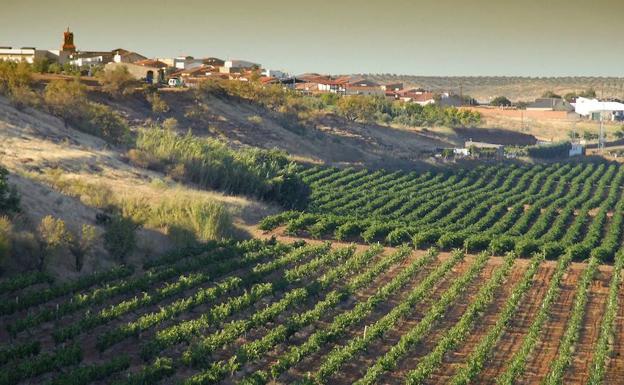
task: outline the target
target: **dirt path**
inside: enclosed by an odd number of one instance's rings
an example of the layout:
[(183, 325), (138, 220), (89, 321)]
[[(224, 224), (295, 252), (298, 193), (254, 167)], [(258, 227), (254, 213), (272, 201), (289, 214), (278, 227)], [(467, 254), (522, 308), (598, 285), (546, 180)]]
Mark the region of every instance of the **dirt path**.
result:
[(538, 384), (546, 377), (549, 372), (552, 361), (556, 358), (563, 334), (565, 333), (567, 323), (577, 290), (577, 284), (583, 272), (583, 268), (578, 266), (571, 266), (564, 278), (561, 293), (551, 309), (549, 318), (543, 327), (538, 343), (535, 348), (531, 357), (529, 357), (524, 375), (516, 383), (523, 384), (527, 385)]

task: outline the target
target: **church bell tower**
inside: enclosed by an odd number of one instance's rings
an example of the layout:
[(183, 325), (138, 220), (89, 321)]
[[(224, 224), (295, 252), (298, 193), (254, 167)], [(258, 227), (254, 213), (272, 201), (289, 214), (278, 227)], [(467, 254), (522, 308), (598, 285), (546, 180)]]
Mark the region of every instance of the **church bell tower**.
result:
[(69, 27), (68, 27), (66, 31), (64, 33), (64, 41), (62, 47), (62, 51), (73, 53), (77, 52), (76, 51), (76, 48), (74, 44), (74, 36), (73, 32), (70, 32)]

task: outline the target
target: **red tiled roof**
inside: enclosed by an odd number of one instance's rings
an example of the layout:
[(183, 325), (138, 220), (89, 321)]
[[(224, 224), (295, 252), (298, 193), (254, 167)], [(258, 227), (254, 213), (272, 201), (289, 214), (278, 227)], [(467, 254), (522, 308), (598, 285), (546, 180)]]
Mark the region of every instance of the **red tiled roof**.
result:
[(148, 59), (144, 59), (146, 60), (141, 60), (134, 63), (135, 64), (148, 67), (163, 68), (165, 68), (169, 66), (165, 63), (157, 60)]

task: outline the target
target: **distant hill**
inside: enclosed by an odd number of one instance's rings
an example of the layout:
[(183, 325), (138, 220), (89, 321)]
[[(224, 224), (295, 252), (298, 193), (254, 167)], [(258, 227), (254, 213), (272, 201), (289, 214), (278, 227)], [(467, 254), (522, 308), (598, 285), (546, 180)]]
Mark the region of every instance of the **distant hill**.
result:
[(579, 92), (591, 88), (595, 89), (599, 97), (612, 97), (624, 99), (624, 78), (606, 77), (518, 77), (484, 76), (439, 77), (435, 76), (417, 76), (386, 74), (359, 74), (358, 76), (378, 82), (403, 82), (406, 87), (420, 87), (437, 92), (452, 92), (458, 94), (462, 91), (464, 95), (469, 95), (481, 102), (485, 102), (494, 97), (502, 95), (507, 97), (513, 101), (529, 101), (539, 97), (546, 91), (552, 91), (558, 94), (563, 95), (569, 92)]

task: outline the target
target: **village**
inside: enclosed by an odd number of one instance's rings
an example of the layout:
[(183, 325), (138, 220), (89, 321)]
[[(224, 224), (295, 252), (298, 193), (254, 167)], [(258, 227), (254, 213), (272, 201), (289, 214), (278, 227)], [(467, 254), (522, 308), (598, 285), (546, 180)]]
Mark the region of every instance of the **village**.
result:
[[(80, 50), (74, 42), (74, 34), (68, 27), (63, 33), (60, 49), (38, 49), (34, 47), (0, 47), (0, 61), (25, 62), (44, 68), (51, 74), (72, 73), (88, 79), (102, 72), (111, 72), (122, 69), (142, 83), (163, 91), (198, 87), (202, 82), (211, 81), (255, 82), (263, 86), (277, 86), (306, 95), (317, 95), (330, 94), (336, 97), (363, 96), (384, 98), (388, 100), (423, 106), (451, 107), (478, 112), (480, 116), (518, 121), (522, 132), (528, 121), (551, 121), (570, 125), (568, 142), (562, 152), (571, 156), (585, 155), (588, 148), (604, 149), (608, 140), (604, 132), (603, 125), (619, 125), (624, 119), (624, 102), (613, 98), (597, 98), (596, 91), (590, 90), (563, 96), (550, 92), (531, 102), (513, 102), (504, 96), (492, 96), (484, 100), (475, 99), (456, 90), (432, 90), (421, 87), (405, 87), (403, 82), (375, 82), (362, 76), (309, 73), (294, 75), (282, 70), (266, 68), (261, 64), (247, 60), (185, 56), (149, 58), (137, 52), (121, 48), (104, 51)], [(490, 140), (474, 140), (470, 138), (463, 147), (451, 148), (437, 148), (431, 156), (440, 159), (452, 159), (470, 158), (491, 159), (516, 158), (519, 153), (517, 148)], [(595, 122), (599, 127), (599, 134), (581, 133), (575, 130), (577, 122)], [(624, 129), (621, 136), (619, 130), (611, 144), (615, 149), (607, 154), (615, 158), (622, 155), (621, 145), (624, 138)], [(550, 145), (557, 140), (538, 137), (533, 145)]]

